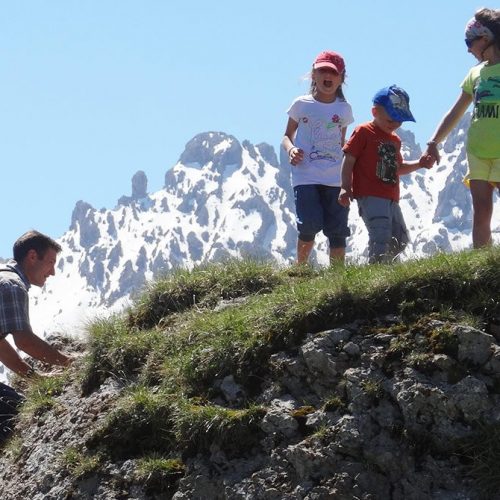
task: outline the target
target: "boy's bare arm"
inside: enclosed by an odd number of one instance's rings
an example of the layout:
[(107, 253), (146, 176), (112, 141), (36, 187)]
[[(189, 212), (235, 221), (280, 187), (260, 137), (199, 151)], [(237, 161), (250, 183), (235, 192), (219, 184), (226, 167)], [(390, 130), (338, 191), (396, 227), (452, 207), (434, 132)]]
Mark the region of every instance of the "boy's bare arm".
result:
[(433, 166), (435, 162), (435, 158), (430, 154), (422, 155), (419, 160), (408, 161), (404, 161), (400, 166), (398, 170), (398, 175), (404, 175), (412, 172), (421, 168), (425, 168), (429, 169)]

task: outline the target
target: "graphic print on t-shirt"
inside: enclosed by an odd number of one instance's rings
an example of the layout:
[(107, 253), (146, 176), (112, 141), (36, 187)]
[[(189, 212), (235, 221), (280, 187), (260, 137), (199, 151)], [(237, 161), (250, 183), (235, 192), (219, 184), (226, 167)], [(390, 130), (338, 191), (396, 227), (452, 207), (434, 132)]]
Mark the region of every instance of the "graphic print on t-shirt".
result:
[(397, 177), (396, 173), (397, 169), (397, 155), (396, 146), (391, 142), (384, 142), (379, 145), (378, 150), (379, 159), (378, 160), (376, 170), (376, 174), (379, 179), (385, 183), (392, 184), (397, 184)]
[(474, 91), (474, 118), (499, 118), (500, 94), (500, 79), (495, 77), (490, 77), (486, 79), (478, 79)]
[[(310, 161), (313, 162), (320, 160), (325, 160), (336, 163), (340, 161), (342, 155), (339, 117), (335, 114), (330, 121), (326, 122), (321, 117), (315, 118), (313, 122), (309, 124), (311, 132), (311, 150), (309, 154)], [(328, 164), (320, 163), (320, 167), (325, 168), (329, 168)]]

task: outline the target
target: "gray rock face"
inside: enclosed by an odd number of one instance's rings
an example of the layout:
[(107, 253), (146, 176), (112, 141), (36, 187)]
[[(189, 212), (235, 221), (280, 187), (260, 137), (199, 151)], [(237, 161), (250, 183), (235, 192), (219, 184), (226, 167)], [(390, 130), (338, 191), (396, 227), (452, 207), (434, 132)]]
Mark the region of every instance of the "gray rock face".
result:
[[(351, 324), (307, 336), (297, 350), (279, 352), (272, 356), (269, 375), (252, 399), (266, 411), (259, 425), (263, 437), (253, 449), (241, 448), (235, 456), (229, 456), (214, 443), (207, 452), (186, 457), (186, 472), (167, 498), (177, 499), (327, 499), (455, 499), (482, 500), (482, 496), (459, 452), (458, 439), (472, 437), (477, 428), (500, 422), (498, 386), (493, 382), (500, 377), (500, 346), (494, 337), (466, 326), (456, 325), (448, 332), (452, 354), (428, 352), (425, 358), (418, 358), (415, 351), (394, 357), (401, 333), (378, 333), (400, 319), (391, 317)], [(123, 389), (109, 379), (96, 393), (82, 397), (76, 385), (67, 387), (54, 408), (37, 417), (37, 422), (23, 430), (23, 448), (16, 453), (3, 453), (0, 474), (3, 498), (65, 499), (70, 492), (76, 498), (102, 499), (119, 498), (158, 499), (137, 476), (139, 462), (134, 459), (114, 461), (109, 457), (103, 458), (98, 468), (79, 479), (72, 478), (60, 458), (68, 449), (81, 450), (93, 429), (105, 420)], [(245, 389), (232, 374), (213, 381), (213, 390), (219, 394), (217, 403), (233, 409), (248, 399)], [(423, 352), (433, 343), (426, 344), (425, 336), (409, 327), (407, 332)], [(420, 320), (420, 329), (442, 329), (444, 324), (435, 321), (424, 326)], [(426, 359), (426, 364), (415, 363), (415, 359)]]
[(137, 171), (132, 178), (132, 196), (122, 196), (118, 201), (118, 205), (125, 206), (134, 205), (139, 207), (142, 209), (147, 209), (152, 206), (151, 201), (148, 197), (147, 188), (147, 177), (145, 173), (141, 170)]
[(495, 339), (490, 335), (470, 327), (456, 327), (456, 334), (459, 340), (458, 359), (460, 361), (470, 362), (479, 365), (484, 365), (489, 359), (493, 352), (493, 346), (492, 341)]
[(188, 165), (197, 165), (202, 166), (212, 162), (215, 171), (222, 173), (225, 167), (233, 165), (238, 168), (241, 166), (241, 158), (242, 148), (239, 142), (233, 136), (220, 132), (207, 132), (198, 135), (188, 142), (184, 151), (179, 158), (179, 162)]
[(138, 200), (147, 196), (147, 178), (145, 173), (141, 170), (135, 173), (132, 179), (132, 197), (134, 200)]
[(298, 406), (297, 402), (292, 399), (285, 396), (283, 399), (278, 399), (271, 401), (268, 411), (262, 421), (261, 426), (262, 430), (268, 434), (273, 435), (279, 434), (289, 437), (293, 436), (296, 432), (298, 428), (298, 424), (291, 414), (294, 409)]
[(117, 294), (122, 297), (124, 294), (131, 293), (131, 291), (140, 289), (144, 282), (144, 274), (136, 272), (133, 265), (131, 261), (127, 261), (127, 262), (123, 271), (120, 278), (119, 287)]
[(410, 131), (399, 128), (397, 131), (397, 133), (401, 139), (403, 144), (403, 152), (406, 159), (411, 160), (418, 159), (422, 152), (420, 146), (416, 143), (414, 134)]
[(96, 244), (100, 236), (100, 232), (97, 224), (94, 218), (96, 211), (90, 204), (82, 201), (78, 201), (72, 214), (70, 230), (79, 231), (80, 238), (79, 239), (79, 243), (83, 248), (88, 249), (95, 244)]
[[(456, 327), (456, 340), (467, 346), (468, 366), (477, 366), (477, 374), (465, 376), (455, 383), (434, 382), (447, 379), (446, 372), (460, 361), (444, 355), (435, 355), (435, 373), (427, 374), (409, 367), (390, 375), (375, 367), (386, 362), (387, 350), (378, 347), (396, 339), (358, 333), (358, 325), (321, 333), (306, 338), (296, 358), (283, 353), (273, 357), (277, 372), (281, 374), (282, 395), (276, 399), (276, 384), (266, 400), (264, 393), (260, 402), (268, 405), (262, 428), (275, 444), (267, 460), (254, 465), (257, 470), (239, 476), (230, 460), (225, 463), (225, 478), (231, 477), (236, 483), (224, 490), (225, 498), (346, 498), (420, 498), (479, 499), (481, 495), (472, 485), (460, 462), (449, 453), (459, 437), (470, 435), (475, 421), (495, 422), (495, 391), (482, 380), (486, 372), (476, 361), (484, 362), (487, 357), (484, 353), (495, 351), (496, 340), (489, 336), (481, 336), (464, 327)], [(305, 426), (310, 426), (306, 437), (301, 438), (299, 429), (291, 420), (303, 400), (315, 405), (327, 398), (343, 379), (345, 405), (311, 413)], [(201, 478), (194, 472), (202, 470), (193, 464), (191, 480), (186, 476), (174, 498), (189, 498)], [(425, 440), (429, 449), (424, 457), (415, 452), (414, 442)], [(215, 487), (217, 479), (207, 474), (202, 474), (206, 487)], [(464, 341), (463, 328), (468, 336), (475, 336), (476, 342)], [(407, 440), (394, 431), (404, 428)], [(346, 350), (355, 356), (345, 358)]]

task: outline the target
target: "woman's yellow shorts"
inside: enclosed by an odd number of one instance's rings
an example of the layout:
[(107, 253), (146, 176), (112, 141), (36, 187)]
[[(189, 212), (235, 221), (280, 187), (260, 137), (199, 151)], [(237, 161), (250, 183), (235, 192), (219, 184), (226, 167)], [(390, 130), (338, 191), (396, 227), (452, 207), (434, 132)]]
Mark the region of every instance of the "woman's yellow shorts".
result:
[(500, 158), (479, 158), (469, 152), (467, 153), (468, 165), (468, 172), (464, 180), (465, 184), (468, 185), (470, 180), (482, 180), (490, 182), (494, 185), (500, 183)]

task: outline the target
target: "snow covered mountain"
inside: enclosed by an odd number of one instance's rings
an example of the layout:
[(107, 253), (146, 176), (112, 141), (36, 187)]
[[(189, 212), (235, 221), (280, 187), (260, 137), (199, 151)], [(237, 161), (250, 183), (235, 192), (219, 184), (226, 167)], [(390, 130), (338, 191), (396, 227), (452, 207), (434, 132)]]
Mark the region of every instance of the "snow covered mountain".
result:
[[(44, 291), (33, 290), (32, 321), (37, 332), (65, 331), (72, 334), (94, 316), (122, 309), (147, 281), (176, 267), (187, 267), (231, 256), (251, 256), (276, 259), (281, 265), (292, 262), (295, 254), (296, 236), (293, 197), (286, 155), (278, 159), (274, 148), (264, 143), (253, 145), (221, 132), (206, 132), (198, 135), (188, 142), (176, 165), (166, 172), (163, 190), (148, 194), (146, 174), (141, 170), (132, 177), (132, 195), (120, 197), (116, 208), (97, 210), (84, 201), (79, 201), (74, 209), (69, 230), (58, 240), (63, 248), (56, 275), (48, 280)], [(470, 195), (461, 180), (466, 170), (464, 139), (469, 116), (466, 116), (444, 144), (441, 164), (430, 170), (422, 170), (402, 178), (401, 204), (413, 241), (404, 257), (428, 255), (440, 251), (449, 252), (471, 246), (471, 210)], [(351, 236), (347, 250), (350, 260), (364, 262), (367, 236), (353, 203), (350, 214)], [(406, 158), (416, 158), (422, 153), (411, 132), (400, 130)], [(320, 234), (315, 259), (320, 264), (327, 264), (326, 239)], [(494, 227), (496, 242), (500, 235), (497, 197)]]

